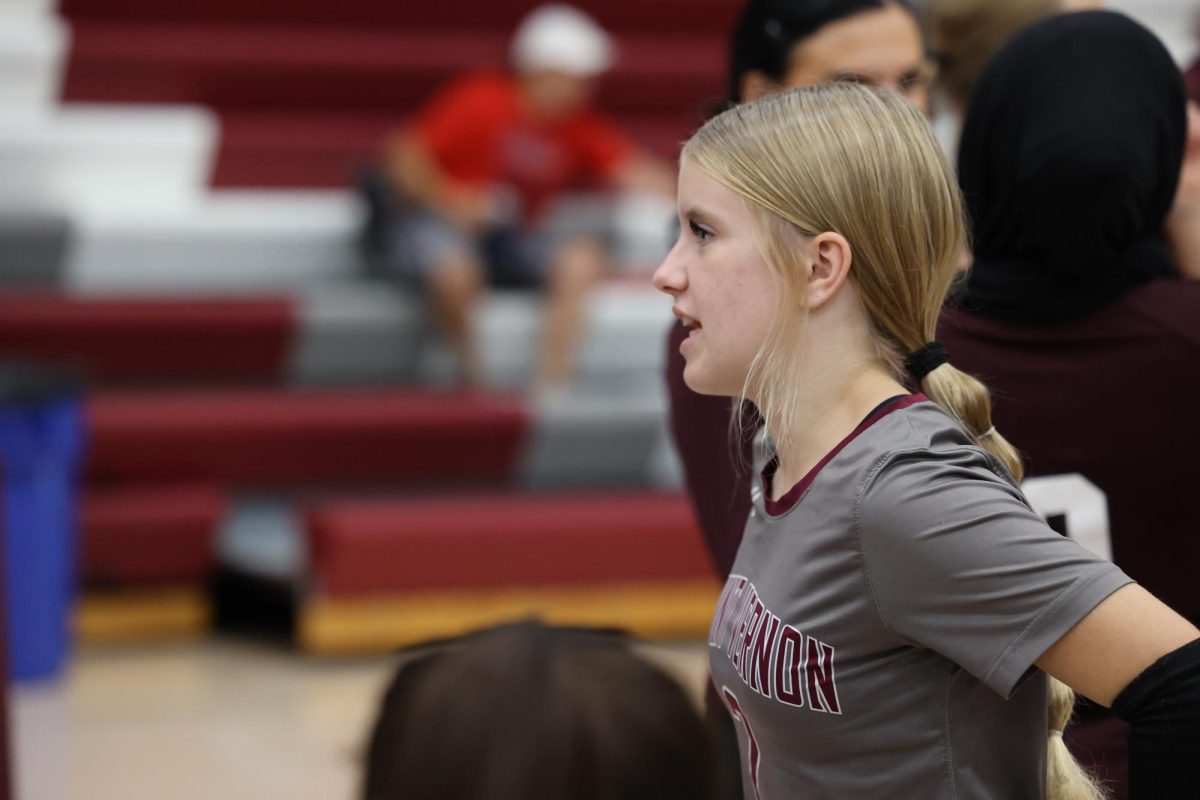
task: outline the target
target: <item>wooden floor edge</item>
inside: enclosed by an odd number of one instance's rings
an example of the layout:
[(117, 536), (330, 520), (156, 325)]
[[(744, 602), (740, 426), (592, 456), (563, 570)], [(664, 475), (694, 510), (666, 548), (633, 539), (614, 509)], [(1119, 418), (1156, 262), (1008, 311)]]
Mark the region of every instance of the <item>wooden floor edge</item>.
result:
[(73, 621), (76, 640), (84, 644), (119, 644), (203, 636), (209, 632), (212, 622), (212, 607), (207, 591), (198, 587), (176, 587), (172, 588), (95, 593), (85, 592), (76, 603)]
[(311, 654), (336, 655), (381, 652), (431, 639), (459, 634), (476, 628), (535, 615), (550, 623), (622, 628), (645, 638), (702, 638), (707, 635), (720, 587), (715, 581), (704, 580), (666, 584), (625, 584), (596, 587), (548, 587), (427, 593), (361, 598), (311, 597), (301, 608), (298, 623), (298, 644)]

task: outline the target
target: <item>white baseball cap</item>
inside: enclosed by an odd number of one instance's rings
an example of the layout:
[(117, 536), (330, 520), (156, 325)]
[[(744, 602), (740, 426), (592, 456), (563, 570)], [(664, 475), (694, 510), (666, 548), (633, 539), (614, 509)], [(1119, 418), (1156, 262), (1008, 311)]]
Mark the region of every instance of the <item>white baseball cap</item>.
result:
[(588, 15), (573, 7), (558, 4), (539, 7), (524, 18), (515, 33), (511, 49), (511, 57), (514, 68), (521, 72), (552, 70), (582, 77), (590, 77), (606, 71), (611, 65), (613, 58), (613, 45), (610, 37)]

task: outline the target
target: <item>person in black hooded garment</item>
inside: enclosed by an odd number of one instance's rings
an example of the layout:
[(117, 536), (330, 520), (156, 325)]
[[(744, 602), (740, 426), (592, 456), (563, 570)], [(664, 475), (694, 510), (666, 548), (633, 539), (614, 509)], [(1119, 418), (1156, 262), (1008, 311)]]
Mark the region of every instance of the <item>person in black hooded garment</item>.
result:
[[(1039, 483), (1062, 507), (1038, 508), (1066, 533), (1084, 539), (1107, 538), (1114, 561), (1143, 586), (1196, 623), (1200, 621), (1200, 414), (1200, 282), (1179, 279), (1161, 233), (1175, 193), (1186, 139), (1185, 95), (1181, 75), (1163, 46), (1149, 31), (1118, 13), (1090, 12), (1053, 17), (1023, 30), (989, 63), (969, 102), (958, 163), (960, 180), (974, 229), (974, 261), (956, 305), (944, 312), (938, 335), (960, 368), (983, 377), (994, 392), (994, 422), (1025, 455), (1032, 479), (1024, 489), (1033, 498)], [(1084, 708), (1068, 739), (1077, 756), (1111, 784), (1116, 799), (1127, 796), (1125, 724), (1097, 708)], [(1087, 504), (1101, 513), (1086, 517)]]

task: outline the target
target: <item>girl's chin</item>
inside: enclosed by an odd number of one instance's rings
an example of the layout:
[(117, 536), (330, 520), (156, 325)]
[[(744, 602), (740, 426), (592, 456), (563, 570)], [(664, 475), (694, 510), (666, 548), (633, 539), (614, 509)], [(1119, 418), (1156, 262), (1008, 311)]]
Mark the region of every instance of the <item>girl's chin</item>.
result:
[(685, 367), (683, 373), (683, 381), (692, 391), (702, 395), (732, 397), (740, 396), (740, 387), (732, 387), (708, 374), (696, 364), (689, 362)]

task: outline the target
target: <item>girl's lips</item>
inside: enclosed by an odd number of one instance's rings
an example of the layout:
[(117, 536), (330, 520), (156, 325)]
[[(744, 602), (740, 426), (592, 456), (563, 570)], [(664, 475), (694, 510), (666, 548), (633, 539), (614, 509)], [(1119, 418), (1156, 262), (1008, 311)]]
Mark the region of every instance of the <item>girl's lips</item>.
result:
[(672, 314), (687, 328), (692, 329), (698, 329), (702, 327), (698, 320), (695, 319), (684, 313), (676, 307), (672, 307)]
[(689, 329), (688, 336), (684, 338), (680, 344), (679, 349), (680, 353), (686, 356), (686, 350), (691, 347), (700, 332), (700, 328), (697, 326)]

